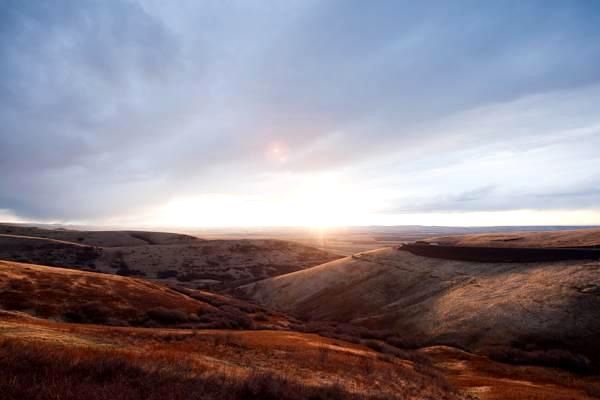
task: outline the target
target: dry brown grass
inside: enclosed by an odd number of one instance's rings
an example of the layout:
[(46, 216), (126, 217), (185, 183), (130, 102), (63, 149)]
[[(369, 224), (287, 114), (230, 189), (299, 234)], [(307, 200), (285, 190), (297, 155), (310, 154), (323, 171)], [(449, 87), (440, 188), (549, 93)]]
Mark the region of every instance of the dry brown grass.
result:
[[(174, 399), (391, 399), (417, 398), (444, 399), (467, 398), (454, 389), (453, 385), (469, 393), (477, 393), (482, 399), (545, 398), (558, 400), (562, 398), (585, 399), (599, 390), (593, 379), (548, 369), (508, 366), (462, 352), (422, 354), (397, 348), (405, 343), (391, 331), (378, 331), (338, 323), (286, 321), (288, 327), (321, 334), (266, 330), (250, 331), (114, 327), (95, 325), (62, 323), (30, 317), (21, 312), (0, 312), (0, 371), (0, 391), (6, 399), (102, 399), (121, 400), (149, 398)], [(27, 300), (27, 295), (20, 298), (14, 294), (34, 294), (30, 302), (35, 308), (69, 293), (59, 282), (83, 279), (86, 296), (100, 298), (115, 281), (130, 285), (162, 289), (170, 296), (181, 296), (185, 301), (200, 302), (215, 309), (204, 314), (230, 322), (251, 317), (267, 324), (286, 317), (239, 300), (206, 292), (185, 290), (180, 293), (152, 284), (128, 278), (12, 263), (0, 263), (6, 266), (0, 273), (5, 290), (0, 290), (0, 299), (11, 299), (16, 303)], [(94, 303), (83, 303), (77, 314), (85, 319), (80, 322), (101, 322), (123, 304), (98, 301)], [(188, 315), (179, 310), (158, 307), (145, 310), (159, 326), (179, 326)], [(39, 284), (46, 290), (56, 285), (62, 290), (55, 297), (39, 295)], [(127, 301), (141, 301), (140, 307), (148, 307), (142, 300), (154, 292), (144, 291)], [(118, 293), (122, 300), (136, 291), (125, 285)], [(453, 367), (464, 362), (462, 369)]]
[(469, 393), (476, 394), (482, 400), (508, 400), (519, 399), (542, 400), (588, 400), (600, 397), (600, 377), (596, 375), (581, 375), (567, 372), (563, 370), (528, 366), (517, 366), (504, 364), (479, 356), (448, 347), (439, 346), (426, 348), (421, 351), (428, 356), (438, 370), (457, 387)]
[[(0, 261), (0, 303), (4, 308), (27, 311), (45, 317), (73, 319), (83, 319), (76, 322), (105, 322), (109, 320), (116, 324), (127, 324), (142, 320), (149, 310), (159, 307), (178, 310), (187, 314), (215, 311), (214, 307), (158, 285), (144, 281), (123, 277), (35, 265)], [(94, 315), (106, 321), (95, 321)], [(91, 321), (86, 320), (87, 315), (91, 317)]]
[(253, 373), (240, 376), (215, 373), (208, 368), (203, 368), (168, 354), (153, 355), (149, 356), (126, 351), (110, 351), (95, 349), (68, 348), (47, 344), (27, 344), (6, 340), (0, 342), (0, 367), (4, 372), (0, 377), (0, 391), (3, 399), (88, 399), (92, 400), (99, 399), (129, 400), (138, 399), (201, 399), (205, 400), (278, 399), (300, 400), (305, 399), (357, 400), (368, 399), (383, 399), (383, 397), (350, 393), (339, 386), (310, 387), (271, 373)]
[(308, 334), (280, 331), (222, 331), (125, 328), (67, 324), (40, 320), (16, 314), (5, 314), (0, 322), (0, 370), (4, 371), (0, 379), (0, 392), (8, 399), (45, 399), (49, 398), (72, 399), (182, 399), (186, 398), (219, 399), (397, 399), (411, 398), (462, 399), (443, 378), (422, 373), (410, 362), (396, 357), (382, 358), (367, 348)]
[[(488, 263), (445, 260), (418, 256), (407, 252), (388, 248), (363, 253), (301, 271), (265, 280), (239, 289), (260, 304), (307, 319), (337, 321), (373, 329), (393, 331), (400, 341), (419, 346), (442, 344), (479, 352), (492, 346), (515, 347), (514, 343), (525, 338), (528, 344), (537, 346), (533, 350), (549, 355), (571, 354), (571, 360), (582, 359), (577, 364), (600, 368), (600, 320), (596, 317), (600, 304), (600, 261), (566, 261), (546, 263)], [(553, 357), (562, 365), (567, 365), (558, 357)], [(558, 363), (553, 361), (546, 366), (554, 366)]]
[[(536, 400), (588, 400), (599, 394), (598, 376), (582, 376), (548, 368), (511, 366), (447, 347), (435, 347), (422, 350), (422, 356), (431, 362), (410, 361), (401, 356), (374, 352), (367, 347), (324, 338), (315, 335), (281, 331), (221, 331), (125, 328), (57, 323), (13, 314), (3, 314), (0, 319), (0, 344), (0, 389), (7, 399), (77, 398), (87, 391), (97, 392), (99, 397), (79, 397), (95, 399), (106, 398), (122, 399), (161, 398), (286, 399), (421, 399), (468, 398), (468, 392), (483, 400), (531, 399)], [(213, 392), (216, 384), (224, 392)], [(365, 343), (384, 351), (372, 342)], [(454, 387), (466, 394), (456, 394)]]
[(8, 224), (0, 224), (0, 234), (16, 235), (50, 239), (70, 242), (93, 246), (106, 247), (137, 246), (156, 245), (187, 244), (195, 243), (201, 240), (193, 236), (175, 233), (161, 232), (133, 231), (85, 231), (66, 229), (47, 229), (22, 225)]
[(464, 246), (518, 247), (600, 247), (600, 228), (594, 229), (587, 229), (556, 231), (538, 232), (493, 233), (441, 236), (427, 239), (428, 242), (434, 242), (445, 245)]
[[(0, 309), (23, 311), (35, 316), (58, 319), (70, 322), (130, 326), (183, 326), (201, 328), (229, 328), (233, 329), (272, 328), (289, 325), (285, 318), (267, 313), (264, 309), (239, 300), (220, 295), (213, 295), (206, 292), (188, 290), (176, 291), (163, 286), (142, 280), (118, 276), (28, 264), (0, 261)], [(259, 316), (260, 321), (254, 321), (255, 316)]]
[(88, 399), (92, 400), (99, 399), (129, 400), (138, 399), (201, 399), (205, 400), (280, 399), (300, 400), (305, 399), (357, 400), (368, 399), (383, 399), (383, 397), (350, 393), (337, 385), (310, 387), (271, 373), (252, 373), (240, 376), (216, 373), (209, 368), (202, 367), (168, 354), (144, 355), (127, 351), (69, 348), (47, 344), (27, 344), (7, 340), (0, 342), (0, 367), (4, 372), (0, 377), (0, 391), (3, 399)]
[(256, 240), (202, 240), (191, 236), (171, 233), (131, 231), (87, 231), (53, 230), (0, 224), (0, 259), (103, 272), (125, 276), (139, 276), (170, 284), (179, 284), (191, 288), (209, 288), (213, 290), (225, 291), (250, 282), (299, 270), (339, 258), (339, 256), (311, 247), (289, 241), (264, 239)]

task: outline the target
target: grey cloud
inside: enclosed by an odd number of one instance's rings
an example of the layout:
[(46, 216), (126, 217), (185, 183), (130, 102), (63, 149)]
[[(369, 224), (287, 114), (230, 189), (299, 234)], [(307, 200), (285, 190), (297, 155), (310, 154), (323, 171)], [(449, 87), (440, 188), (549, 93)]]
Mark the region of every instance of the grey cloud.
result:
[[(600, 14), (593, 3), (502, 2), (501, 6), (468, 1), (457, 4), (438, 2), (285, 2), (163, 2), (149, 1), (59, 1), (48, 3), (6, 1), (0, 14), (0, 209), (9, 209), (25, 217), (71, 219), (99, 218), (158, 204), (177, 194), (215, 190), (215, 185), (245, 187), (264, 172), (310, 173), (348, 167), (397, 153), (406, 163), (389, 172), (416, 168), (420, 154), (441, 147), (440, 159), (451, 158), (463, 146), (475, 149), (497, 132), (461, 131), (464, 121), (454, 126), (455, 145), (442, 147), (453, 116), (525, 97), (591, 87), (600, 80), (599, 60)], [(473, 209), (497, 194), (495, 190), (477, 192), (478, 181), (459, 194), (436, 197), (429, 209)], [(282, 141), (291, 149), (288, 163), (275, 167), (263, 158), (264, 148), (273, 141)], [(509, 131), (504, 138), (490, 138), (492, 152), (513, 139)], [(502, 194), (506, 184), (492, 185)]]
[(597, 209), (600, 202), (600, 191), (596, 188), (600, 186), (600, 176), (588, 181), (584, 184), (572, 187), (567, 191), (556, 190), (552, 191), (546, 191), (534, 188), (530, 190), (520, 191), (512, 191), (500, 190), (493, 186), (486, 186), (462, 192), (444, 194), (415, 199), (407, 198), (397, 200), (398, 205), (381, 211), (387, 214), (463, 212), (525, 210), (561, 210), (584, 209)]

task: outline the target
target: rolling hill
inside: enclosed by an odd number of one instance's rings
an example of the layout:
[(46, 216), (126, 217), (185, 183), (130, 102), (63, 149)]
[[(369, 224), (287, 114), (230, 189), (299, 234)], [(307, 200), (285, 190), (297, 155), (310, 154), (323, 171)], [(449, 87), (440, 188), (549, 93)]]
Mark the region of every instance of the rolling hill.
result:
[(181, 292), (144, 280), (121, 276), (5, 261), (0, 261), (0, 309), (23, 312), (38, 317), (67, 322), (88, 323), (121, 326), (173, 327), (206, 328), (279, 328), (288, 326), (290, 321), (278, 314), (269, 313), (263, 308), (232, 298), (201, 291), (192, 290)]
[(600, 228), (586, 229), (555, 231), (529, 232), (487, 233), (460, 235), (439, 236), (426, 239), (426, 241), (438, 243), (442, 245), (467, 246), (519, 247), (551, 248), (560, 247), (600, 247)]
[(195, 243), (202, 240), (196, 237), (184, 234), (163, 232), (133, 231), (120, 231), (116, 230), (104, 231), (87, 231), (66, 229), (62, 228), (54, 229), (47, 229), (38, 227), (16, 224), (0, 224), (0, 234), (24, 236), (44, 238), (77, 243), (91, 246), (106, 247), (136, 246), (168, 244), (188, 244)]
[(288, 241), (264, 239), (244, 240), (202, 240), (191, 236), (157, 232), (119, 231), (79, 231), (57, 230), (8, 225), (0, 225), (0, 236), (0, 259), (96, 271), (122, 275), (143, 277), (165, 283), (181, 285), (193, 288), (207, 288), (224, 290), (262, 279), (303, 269), (339, 258), (339, 256), (308, 246)]
[(0, 261), (0, 370), (0, 389), (3, 399), (81, 399), (231, 399), (305, 399), (372, 400), (415, 398), (466, 399), (427, 363), (416, 365), (415, 361), (395, 355), (383, 355), (365, 346), (290, 330), (292, 319), (239, 300), (206, 292), (188, 290), (177, 292), (163, 286), (133, 278), (35, 265)]
[(424, 257), (393, 248), (386, 248), (359, 254), (301, 271), (272, 278), (242, 287), (239, 291), (260, 303), (305, 318), (349, 322), (375, 329), (390, 330), (403, 338), (408, 345), (419, 346), (443, 344), (491, 355), (499, 359), (580, 368), (600, 366), (600, 320), (597, 313), (600, 308), (600, 261), (568, 261), (545, 263), (483, 263), (447, 260)]
[[(461, 399), (506, 400), (518, 397), (540, 400), (591, 399), (600, 392), (595, 375), (581, 376), (565, 371), (529, 366), (510, 366), (451, 347), (426, 346), (415, 352), (403, 348), (412, 337), (406, 331), (386, 332), (376, 329), (383, 320), (376, 318), (348, 318), (371, 329), (332, 322), (305, 322), (267, 308), (221, 294), (181, 287), (176, 290), (139, 278), (5, 261), (0, 262), (0, 391), (6, 399), (43, 399), (54, 397), (67, 400), (80, 398), (125, 400), (138, 399), (186, 399), (191, 398), (240, 400), (250, 398), (305, 400)], [(336, 293), (329, 291), (329, 300), (342, 296), (331, 305), (339, 310), (355, 307), (360, 315), (359, 299), (350, 302), (342, 291)], [(374, 254), (365, 253), (316, 267), (329, 269), (328, 264), (341, 265), (350, 261), (368, 263)], [(370, 279), (356, 279), (361, 273), (360, 266), (355, 265), (343, 274), (359, 288)], [(40, 245), (67, 246), (69, 252), (92, 246), (42, 239)], [(372, 306), (378, 292), (366, 293), (356, 290), (354, 296), (361, 296), (365, 306)], [(310, 274), (313, 268), (283, 276)], [(587, 286), (581, 289), (586, 293), (595, 290)], [(373, 252), (380, 258), (383, 251)]]
[(93, 399), (130, 400), (134, 399), (177, 400), (191, 399), (216, 400), (282, 399), (295, 400), (388, 400), (413, 399), (467, 400), (468, 396), (457, 391), (433, 368), (396, 357), (382, 355), (363, 346), (303, 333), (271, 330), (249, 331), (121, 328), (58, 323), (9, 313), (0, 318), (0, 388), (3, 400), (59, 398), (65, 400)]
[[(310, 400), (391, 400), (395, 399), (506, 400), (521, 396), (534, 400), (590, 400), (599, 389), (594, 376), (583, 377), (564, 372), (534, 367), (511, 367), (449, 347), (428, 347), (415, 352), (402, 350), (373, 339), (361, 339), (365, 333), (342, 340), (311, 333), (298, 321), (227, 296), (194, 290), (176, 292), (160, 285), (133, 278), (2, 261), (0, 265), (0, 374), (0, 391), (6, 400), (59, 398), (64, 400), (101, 399), (125, 400), (142, 399), (180, 400), (194, 398), (227, 400), (266, 399)], [(251, 326), (221, 324), (206, 330), (206, 319), (220, 318), (221, 323), (230, 321), (237, 312), (254, 321)], [(187, 322), (171, 318), (187, 314)], [(139, 323), (141, 315), (145, 327), (127, 326)], [(196, 314), (202, 321), (189, 317)]]

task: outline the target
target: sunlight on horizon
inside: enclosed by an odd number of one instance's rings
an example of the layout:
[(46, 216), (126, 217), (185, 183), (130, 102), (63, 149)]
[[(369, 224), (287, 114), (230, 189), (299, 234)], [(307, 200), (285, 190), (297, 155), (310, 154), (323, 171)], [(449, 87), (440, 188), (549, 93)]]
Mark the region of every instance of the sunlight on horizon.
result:
[(315, 179), (305, 180), (297, 186), (276, 195), (239, 195), (217, 194), (175, 198), (157, 210), (156, 220), (159, 224), (190, 227), (195, 226), (286, 226), (331, 227), (348, 225), (349, 221), (357, 222), (356, 214), (367, 211), (367, 200), (364, 195), (354, 191), (350, 188), (336, 183), (334, 179), (326, 176), (320, 176)]
[(382, 214), (368, 208), (358, 193), (353, 196), (335, 195), (332, 190), (317, 196), (303, 194), (295, 198), (268, 198), (260, 196), (239, 196), (216, 194), (174, 199), (158, 209), (148, 225), (157, 225), (179, 227), (304, 227), (321, 229), (347, 226), (388, 225), (462, 226), (559, 225), (593, 225), (600, 224), (600, 212), (592, 210), (559, 210), (551, 211), (519, 210), (484, 212), (438, 213)]

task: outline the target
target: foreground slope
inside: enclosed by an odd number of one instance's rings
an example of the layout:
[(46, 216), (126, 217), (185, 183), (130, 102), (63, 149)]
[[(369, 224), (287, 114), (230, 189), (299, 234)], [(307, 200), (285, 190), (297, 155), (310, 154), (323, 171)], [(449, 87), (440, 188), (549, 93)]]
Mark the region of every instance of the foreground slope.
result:
[[(3, 399), (172, 399), (330, 399), (347, 400), (425, 398), (464, 399), (430, 366), (392, 355), (385, 356), (361, 345), (285, 330), (290, 324), (285, 316), (271, 313), (242, 301), (190, 289), (180, 293), (150, 282), (119, 276), (0, 261), (0, 390)], [(245, 326), (227, 324), (242, 313), (254, 323)], [(238, 330), (206, 330), (215, 319), (225, 327), (234, 327)], [(143, 328), (126, 326), (141, 324)], [(241, 330), (255, 327), (260, 330)]]
[(4, 400), (59, 398), (63, 400), (97, 399), (128, 400), (177, 400), (181, 399), (226, 400), (368, 400), (420, 399), (509, 400), (525, 398), (532, 400), (590, 400), (600, 393), (596, 377), (580, 377), (564, 372), (532, 367), (503, 366), (490, 360), (447, 347), (428, 348), (421, 350), (423, 360), (412, 361), (374, 351), (363, 346), (304, 333), (271, 330), (249, 331), (121, 328), (92, 325), (66, 324), (0, 311), (0, 391)]
[(312, 268), (244, 286), (240, 291), (262, 304), (312, 319), (345, 321), (378, 329), (392, 330), (414, 345), (444, 344), (495, 355), (500, 358), (511, 352), (512, 356), (549, 365), (562, 363), (574, 368), (585, 368), (600, 362), (600, 261), (568, 261), (548, 263), (482, 263), (446, 260), (423, 257), (392, 248), (387, 248), (359, 254)]
[(365, 347), (309, 334), (281, 331), (164, 330), (160, 329), (121, 328), (64, 324), (0, 312), (0, 390), (6, 400), (59, 398), (64, 400), (95, 399), (130, 400), (154, 399), (169, 400), (181, 399), (224, 400), (320, 400), (449, 399), (467, 399), (459, 394), (432, 368), (395, 357), (384, 357)]

